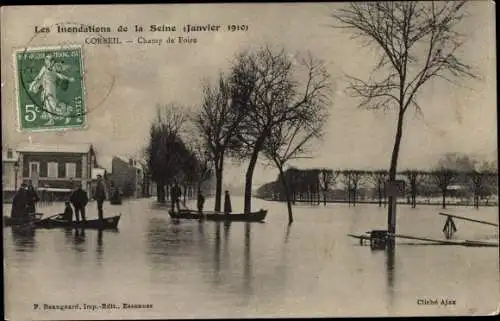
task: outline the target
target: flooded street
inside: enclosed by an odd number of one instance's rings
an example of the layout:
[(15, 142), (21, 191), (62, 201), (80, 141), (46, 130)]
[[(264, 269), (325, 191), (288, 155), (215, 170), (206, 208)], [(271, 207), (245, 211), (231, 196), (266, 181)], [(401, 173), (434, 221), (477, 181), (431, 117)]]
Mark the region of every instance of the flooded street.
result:
[[(295, 222), (289, 227), (287, 223), (286, 204), (253, 199), (253, 209), (265, 208), (269, 210), (265, 223), (225, 223), (189, 221), (171, 222), (165, 208), (157, 207), (153, 198), (126, 201), (120, 206), (105, 205), (105, 217), (122, 212), (119, 231), (36, 230), (31, 233), (14, 233), (11, 228), (4, 228), (6, 316), (13, 320), (36, 319), (60, 319), (153, 318), (302, 316), (449, 315), (494, 313), (499, 301), (499, 271), (498, 248), (477, 248), (457, 246), (413, 245), (401, 240), (392, 256), (384, 251), (371, 251), (369, 246), (360, 246), (357, 240), (347, 237), (347, 233), (360, 234), (373, 229), (386, 229), (386, 210), (375, 205), (362, 205), (332, 204), (315, 206), (301, 205), (294, 207)], [(431, 206), (419, 206), (415, 209), (398, 206), (398, 233), (443, 239), (444, 217), (437, 214), (440, 208)], [(456, 221), (458, 239), (498, 241), (498, 228), (469, 222)], [(498, 207), (476, 209), (452, 207), (448, 212), (498, 223)], [(86, 305), (86, 309), (62, 311), (42, 308), (44, 304), (55, 305)], [(39, 209), (48, 215), (62, 211), (62, 203)], [(455, 304), (422, 304), (420, 300), (455, 300)], [(243, 198), (233, 197), (233, 211), (243, 209)], [(97, 217), (96, 202), (89, 204), (87, 218)], [(153, 307), (123, 309), (123, 303), (149, 305)], [(117, 305), (116, 309), (101, 309), (102, 304)], [(208, 199), (205, 208), (213, 208), (213, 199)], [(11, 208), (4, 204), (4, 214)]]

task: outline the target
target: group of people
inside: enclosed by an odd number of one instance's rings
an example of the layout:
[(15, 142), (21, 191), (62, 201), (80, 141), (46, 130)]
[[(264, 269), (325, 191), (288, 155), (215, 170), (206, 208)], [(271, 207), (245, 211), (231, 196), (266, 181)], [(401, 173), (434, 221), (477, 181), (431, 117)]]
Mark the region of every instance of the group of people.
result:
[[(74, 213), (76, 222), (86, 221), (86, 207), (89, 200), (86, 192), (82, 188), (79, 184), (73, 191), (70, 196), (69, 201), (65, 201), (65, 209), (63, 215), (63, 219), (69, 221), (73, 221), (73, 210), (71, 206), (72, 205), (74, 209)], [(98, 175), (93, 197), (97, 202), (98, 216), (99, 220), (103, 220), (103, 204), (106, 197), (106, 193), (104, 184), (102, 180), (102, 176)]]
[[(174, 185), (170, 190), (171, 204), (171, 210), (173, 213), (176, 207), (179, 213), (180, 211), (180, 199), (182, 195), (182, 191), (176, 181)], [(232, 212), (231, 200), (230, 199), (229, 191), (225, 190), (224, 209), (224, 214), (228, 214)], [(205, 201), (205, 198), (199, 190), (197, 200), (197, 209), (200, 214), (202, 214)]]
[(11, 216), (13, 218), (17, 218), (21, 219), (30, 217), (35, 215), (36, 211), (36, 204), (40, 199), (35, 189), (32, 184), (30, 179), (27, 184), (23, 182), (20, 187), (16, 192), (13, 199), (12, 203)]
[[(40, 199), (30, 179), (27, 184), (24, 182), (14, 196), (12, 204), (11, 217), (14, 218), (25, 218), (34, 217), (36, 212), (36, 204)], [(77, 222), (86, 221), (86, 207), (89, 200), (86, 192), (82, 188), (81, 184), (78, 184), (73, 190), (69, 198), (65, 203), (65, 209), (61, 217), (65, 220), (72, 221), (74, 213)], [(104, 184), (102, 180), (102, 176), (98, 175), (93, 197), (97, 202), (98, 216), (101, 221), (103, 218), (103, 204), (106, 197), (106, 192)]]

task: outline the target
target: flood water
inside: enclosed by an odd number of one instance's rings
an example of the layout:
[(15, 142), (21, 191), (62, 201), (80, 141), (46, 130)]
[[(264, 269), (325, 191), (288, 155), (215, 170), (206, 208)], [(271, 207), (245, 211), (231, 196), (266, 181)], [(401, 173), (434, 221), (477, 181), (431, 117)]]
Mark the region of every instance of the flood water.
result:
[[(120, 206), (105, 205), (105, 216), (122, 212), (119, 231), (36, 230), (32, 233), (14, 233), (11, 228), (3, 228), (5, 262), (6, 318), (14, 320), (35, 319), (187, 318), (291, 316), (469, 315), (494, 313), (499, 303), (499, 248), (481, 248), (411, 244), (401, 240), (392, 255), (384, 251), (372, 251), (369, 246), (361, 246), (356, 239), (346, 237), (347, 232), (359, 234), (374, 229), (386, 229), (386, 210), (375, 205), (332, 204), (315, 206), (301, 205), (294, 207), (295, 222), (288, 227), (285, 204), (254, 199), (253, 209), (264, 208), (269, 210), (265, 223), (225, 223), (189, 221), (171, 222), (166, 210), (155, 205), (154, 199), (127, 200)], [(398, 206), (398, 233), (442, 239), (445, 218), (437, 214), (439, 207), (420, 206), (415, 209)], [(457, 221), (457, 239), (498, 241), (498, 227)], [(498, 222), (498, 207), (479, 209), (459, 207), (448, 210), (460, 215)], [(61, 310), (43, 309), (43, 305), (98, 305), (100, 309)], [(452, 305), (418, 304), (419, 299), (455, 300)], [(50, 215), (62, 211), (62, 203), (39, 210)], [(151, 304), (152, 308), (122, 309), (123, 304)], [(233, 210), (243, 209), (242, 198), (232, 197)], [(95, 203), (89, 203), (87, 218), (97, 217)], [(118, 305), (120, 309), (101, 309), (102, 303)], [(207, 200), (207, 208), (213, 207), (213, 200)], [(4, 204), (4, 213), (8, 213), (10, 206)]]

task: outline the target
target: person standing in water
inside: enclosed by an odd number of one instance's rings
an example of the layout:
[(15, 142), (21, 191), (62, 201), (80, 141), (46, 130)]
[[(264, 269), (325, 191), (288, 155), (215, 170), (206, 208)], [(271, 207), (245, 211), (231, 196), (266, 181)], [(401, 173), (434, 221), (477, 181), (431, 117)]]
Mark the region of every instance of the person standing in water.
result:
[(77, 222), (81, 221), (80, 220), (80, 215), (83, 222), (87, 221), (86, 220), (86, 213), (85, 208), (88, 202), (88, 197), (86, 192), (82, 189), (81, 184), (79, 184), (73, 192), (70, 197), (70, 201), (72, 204), (74, 208), (75, 217)]
[(199, 214), (202, 214), (203, 210), (203, 206), (204, 206), (205, 199), (201, 192), (201, 191), (198, 193), (197, 206)]
[(102, 180), (102, 176), (101, 175), (97, 175), (97, 182), (94, 194), (94, 198), (97, 202), (98, 215), (99, 219), (99, 220), (103, 220), (103, 205), (104, 201), (106, 198), (106, 193), (104, 184)]
[(182, 194), (181, 188), (179, 186), (176, 180), (174, 184), (174, 185), (171, 189), (171, 209), (173, 213), (176, 206), (177, 207), (177, 211), (180, 212), (180, 198)]
[(225, 191), (224, 208), (224, 213), (226, 214), (230, 214), (232, 212), (232, 208), (231, 203), (229, 192), (228, 190)]

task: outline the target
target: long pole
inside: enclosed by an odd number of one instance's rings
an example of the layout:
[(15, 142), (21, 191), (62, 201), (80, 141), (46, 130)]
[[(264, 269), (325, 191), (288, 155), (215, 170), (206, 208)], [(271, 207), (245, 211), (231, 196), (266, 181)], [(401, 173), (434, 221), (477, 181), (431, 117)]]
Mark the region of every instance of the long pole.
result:
[(485, 221), (472, 219), (465, 217), (455, 215), (439, 212), (439, 216), (440, 215), (451, 217), (468, 221), (489, 225), (497, 227), (500, 225), (495, 223)]

